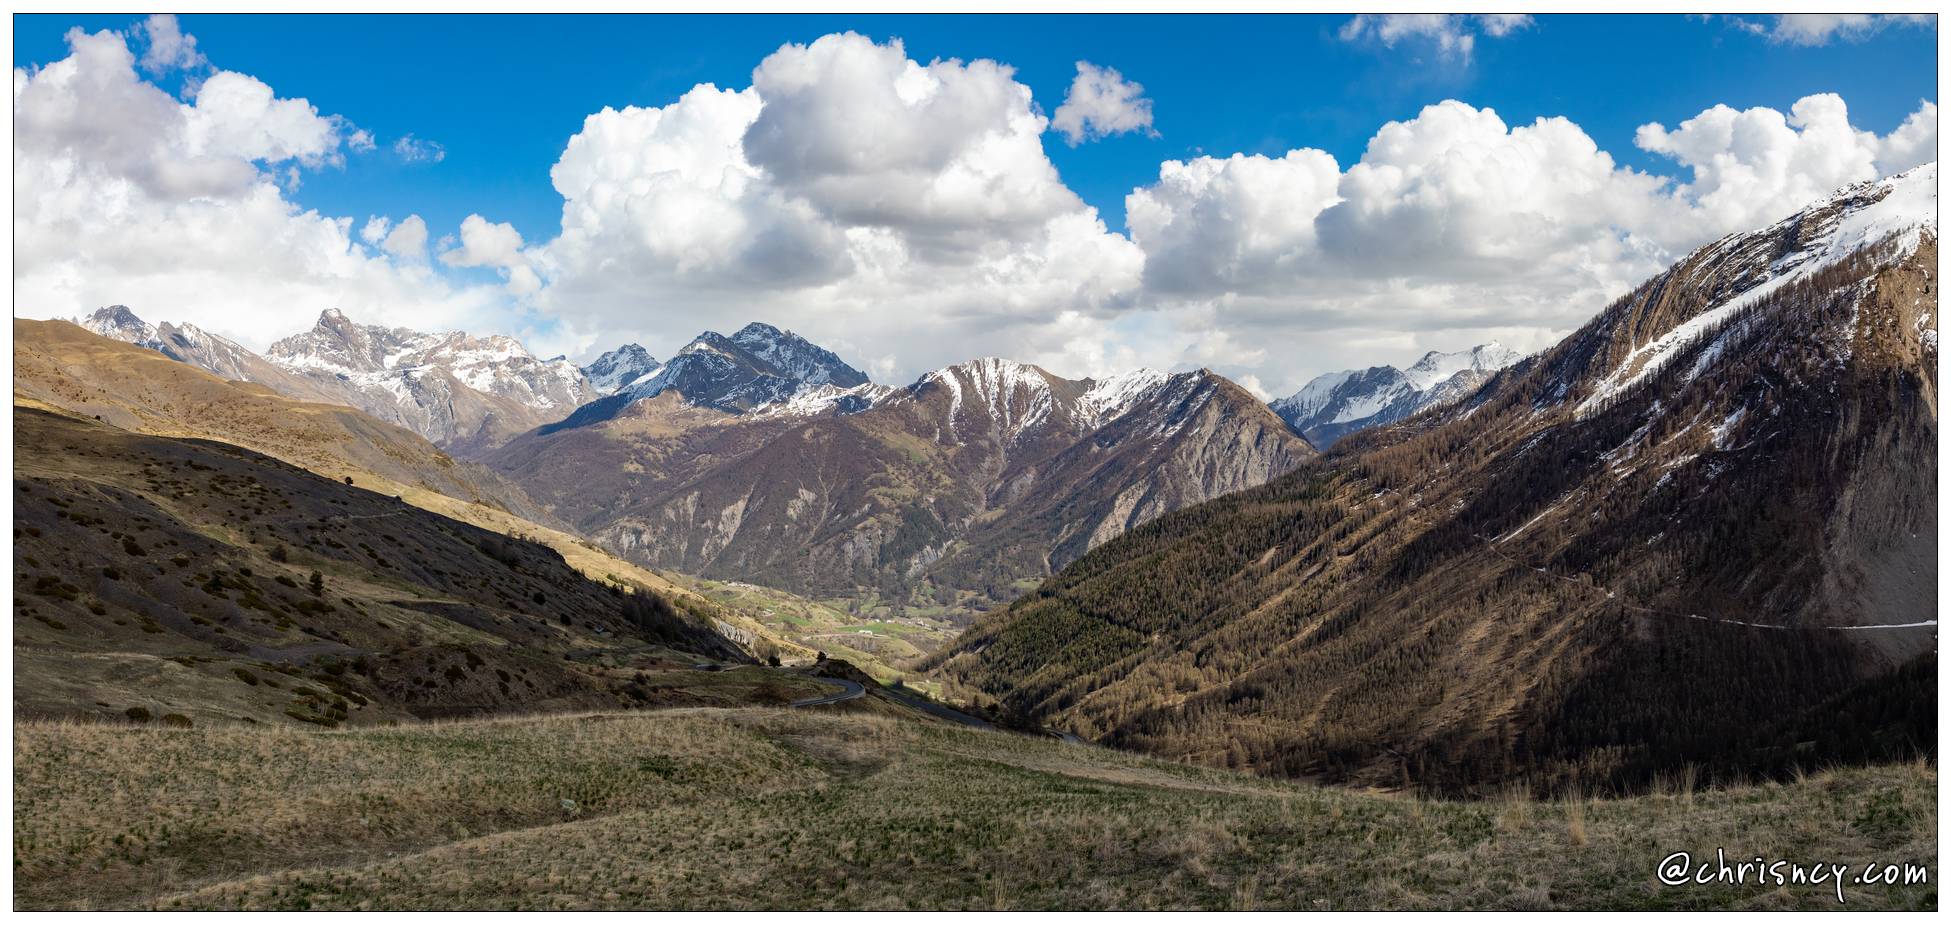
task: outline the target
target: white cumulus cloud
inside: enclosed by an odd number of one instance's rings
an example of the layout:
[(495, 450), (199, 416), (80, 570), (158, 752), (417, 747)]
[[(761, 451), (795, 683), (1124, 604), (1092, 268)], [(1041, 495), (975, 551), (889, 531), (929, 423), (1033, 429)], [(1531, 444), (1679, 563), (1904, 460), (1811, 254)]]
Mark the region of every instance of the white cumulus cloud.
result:
[(1020, 356), (1061, 355), (1075, 328), (1060, 329), (1055, 317), (1100, 318), (1120, 310), (1137, 290), (1143, 256), (1062, 183), (1041, 144), (1048, 124), (1010, 68), (990, 60), (914, 62), (900, 44), (841, 34), (783, 47), (759, 63), (745, 90), (700, 85), (663, 108), (606, 109), (589, 117), (550, 173), (564, 201), (562, 234), (531, 255), (544, 284), (535, 301), (582, 335), (560, 349), (587, 349), (623, 337), (677, 345), (707, 326), (727, 330), (757, 318), (793, 328), (898, 379), (986, 353)]
[(197, 50), (195, 37), (182, 33), (177, 18), (172, 14), (154, 14), (136, 26), (135, 32), (146, 45), (140, 60), (143, 70), (158, 74), (177, 69), (192, 70), (207, 66), (207, 59)]
[(455, 267), (491, 267), (504, 268), (514, 266), (522, 262), (522, 236), (511, 224), (490, 222), (477, 214), (471, 214), (463, 220), (460, 231), (460, 246), (441, 255), (442, 262)]
[(1852, 126), (1844, 99), (1834, 94), (1816, 94), (1799, 99), (1786, 114), (1765, 106), (1739, 110), (1717, 105), (1669, 130), (1658, 122), (1640, 126), (1634, 140), (1639, 147), (1666, 155), (1692, 172), (1692, 178), (1677, 189), (1694, 207), (1681, 216), (1685, 224), (1676, 230), (1679, 241), (1704, 240), (1732, 230), (1765, 224), (1844, 184), (1889, 174), (1935, 157), (1935, 105), (1927, 101), (1895, 132), (1884, 138)]
[(1054, 113), (1051, 124), (1073, 147), (1089, 139), (1097, 139), (1128, 132), (1143, 131), (1156, 136), (1153, 126), (1152, 101), (1144, 97), (1142, 85), (1125, 79), (1116, 69), (1095, 66), (1087, 61), (1077, 61), (1077, 74), (1069, 88), (1063, 102)]
[[(306, 100), (278, 97), (267, 85), (247, 75), (217, 70), (180, 101), (141, 77), (128, 39), (110, 31), (68, 33), (68, 56), (38, 68), (14, 70), (16, 145), (14, 164), (15, 291), (17, 312), (28, 317), (68, 317), (120, 302), (155, 320), (186, 320), (258, 347), (310, 324), (322, 309), (338, 306), (359, 317), (396, 324), (509, 323), (492, 288), (456, 288), (420, 269), (373, 255), (354, 235), (352, 219), (323, 216), (286, 198), (293, 176), (340, 163), (355, 131), (343, 118), (321, 114)], [(383, 238), (402, 245), (411, 238), (408, 220)]]
[(428, 229), (423, 219), (416, 214), (410, 215), (385, 235), (379, 243), (384, 252), (406, 261), (424, 261), (427, 256)]
[(1803, 98), (1788, 111), (1713, 107), (1669, 130), (1654, 122), (1639, 129), (1638, 145), (1671, 159), (1680, 174), (1671, 178), (1622, 167), (1571, 120), (1550, 117), (1510, 126), (1494, 111), (1448, 100), (1376, 131), (1359, 161), (1342, 169), (1322, 150), (1298, 149), (1278, 158), (1242, 155), (1165, 162), (1156, 181), (1127, 196), (1128, 225), (1145, 256), (1145, 303), (1188, 318), (1176, 335), (1191, 342), (1203, 325), (1229, 332), (1242, 343), (1288, 345), (1264, 364), (1237, 363), (1222, 370), (1256, 375), (1278, 391), (1298, 386), (1306, 373), (1500, 339), (1523, 350), (1546, 347), (1624, 291), (1691, 249), (1729, 232), (1766, 225), (1839, 186), (1887, 174), (1935, 157), (1935, 105), (1928, 102), (1886, 137), (1853, 127), (1840, 97), (1823, 94)]

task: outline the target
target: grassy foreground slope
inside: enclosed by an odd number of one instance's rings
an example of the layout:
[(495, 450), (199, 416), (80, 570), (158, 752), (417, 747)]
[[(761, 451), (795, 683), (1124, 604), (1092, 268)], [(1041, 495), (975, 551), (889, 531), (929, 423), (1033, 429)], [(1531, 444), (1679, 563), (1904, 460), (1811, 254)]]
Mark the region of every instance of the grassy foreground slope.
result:
[[(1060, 742), (863, 715), (756, 708), (692, 709), (331, 730), (229, 726), (191, 729), (29, 722), (15, 727), (15, 902), (19, 908), (874, 908), (1641, 908), (1836, 909), (1828, 886), (1660, 886), (1654, 864), (1673, 851), (1844, 863), (1936, 863), (1935, 767), (1921, 764), (1851, 769), (1784, 783), (1587, 802), (1435, 802), (1258, 779)], [(1936, 908), (1936, 886), (1850, 886), (1848, 909)]]

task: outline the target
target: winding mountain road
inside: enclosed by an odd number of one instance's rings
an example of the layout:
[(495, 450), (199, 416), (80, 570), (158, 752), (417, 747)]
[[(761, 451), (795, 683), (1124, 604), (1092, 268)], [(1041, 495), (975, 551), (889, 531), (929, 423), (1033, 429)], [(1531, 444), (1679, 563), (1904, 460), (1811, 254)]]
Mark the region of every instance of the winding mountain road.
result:
[(817, 679), (821, 682), (841, 686), (841, 693), (805, 698), (791, 702), (790, 707), (807, 707), (831, 704), (859, 698), (865, 695), (865, 687), (858, 682), (846, 679), (822, 677)]

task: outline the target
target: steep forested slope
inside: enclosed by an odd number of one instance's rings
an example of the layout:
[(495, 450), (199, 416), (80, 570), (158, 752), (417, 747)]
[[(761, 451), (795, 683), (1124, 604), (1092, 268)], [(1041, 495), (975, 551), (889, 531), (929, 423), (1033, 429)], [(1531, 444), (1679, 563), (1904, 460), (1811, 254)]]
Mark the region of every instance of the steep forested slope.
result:
[(1162, 518), (1104, 546), (967, 634), (941, 659), (943, 675), (1033, 721), (1065, 726), (1091, 738), (1198, 761), (1380, 782), (1481, 783), (1519, 774), (1627, 781), (1688, 761), (1729, 769), (1785, 766), (1935, 747), (1935, 709), (1889, 709), (1891, 695), (1928, 705), (1936, 640), (1936, 166), (1847, 189), (1778, 225), (1711, 244), (1630, 293), (1555, 348), (1500, 373), (1464, 402), (1346, 440), (1328, 457), (1272, 484)]

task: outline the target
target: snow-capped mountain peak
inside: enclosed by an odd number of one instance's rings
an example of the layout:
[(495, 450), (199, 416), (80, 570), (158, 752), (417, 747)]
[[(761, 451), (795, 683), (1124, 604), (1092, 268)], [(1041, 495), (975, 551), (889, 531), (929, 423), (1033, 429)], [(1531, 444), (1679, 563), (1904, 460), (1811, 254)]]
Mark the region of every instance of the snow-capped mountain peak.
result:
[[(886, 392), (872, 388), (868, 377), (825, 349), (795, 334), (761, 322), (752, 322), (728, 337), (713, 331), (705, 331), (677, 352), (667, 364), (649, 367), (631, 379), (618, 381), (611, 400), (570, 419), (575, 426), (607, 419), (630, 404), (675, 390), (686, 403), (739, 414), (764, 410), (768, 415), (814, 413), (832, 410), (848, 413), (866, 408)], [(640, 359), (654, 364), (645, 353)]]
[(727, 339), (751, 356), (763, 361), (784, 377), (812, 385), (832, 384), (842, 389), (851, 388), (868, 383), (868, 377), (841, 361), (838, 356), (794, 333), (760, 322), (751, 322)]
[[(1594, 383), (1575, 411), (1585, 417), (1648, 379), (1700, 339), (1719, 329), (1743, 310), (1798, 282), (1812, 279), (1820, 272), (1885, 241), (1896, 256), (1914, 253), (1926, 238), (1937, 234), (1937, 165), (1934, 161), (1894, 176), (1847, 186), (1766, 229), (1730, 235), (1693, 253), (1681, 265), (1711, 267), (1723, 283), (1723, 297), (1647, 340), (1636, 343)], [(1569, 393), (1572, 383), (1562, 382), (1561, 393)]]
[(123, 305), (114, 305), (98, 309), (85, 318), (75, 319), (78, 325), (99, 335), (157, 350), (159, 342), (157, 329), (136, 315), (131, 309)]
[(947, 422), (951, 428), (960, 426), (965, 416), (994, 428), (1012, 440), (1050, 417), (1055, 407), (1051, 374), (1039, 367), (999, 357), (983, 357), (930, 372), (910, 387), (910, 394), (919, 394), (933, 383), (948, 395)]
[(657, 372), (663, 366), (640, 345), (631, 343), (606, 352), (581, 370), (594, 390), (603, 395), (614, 394)]
[(430, 333), (358, 323), (336, 308), (324, 311), (311, 329), (273, 343), (265, 357), (289, 372), (352, 393), (351, 403), (382, 418), (400, 422), (443, 444), (455, 440), (490, 440), (505, 429), (525, 429), (558, 417), (599, 395), (577, 367), (564, 358), (538, 359), (516, 338), (505, 335), (473, 335), (463, 331)]
[(1295, 394), (1271, 403), (1272, 409), (1317, 447), (1325, 449), (1347, 433), (1400, 420), (1426, 408), (1465, 396), (1496, 372), (1523, 358), (1519, 353), (1493, 341), (1472, 348), (1453, 352), (1431, 351), (1405, 370), (1388, 365), (1333, 372), (1316, 377)]
[(149, 324), (124, 305), (99, 309), (77, 324), (102, 336), (154, 350), (172, 359), (198, 367), (232, 380), (259, 381), (273, 376), (272, 368), (253, 352), (234, 342), (188, 323)]
[(1147, 368), (1142, 368), (1093, 381), (1092, 388), (1078, 400), (1080, 414), (1087, 426), (1096, 426), (1119, 416), (1153, 390), (1164, 384), (1169, 378), (1165, 373)]
[(1510, 365), (1523, 356), (1493, 340), (1464, 351), (1447, 352), (1431, 351), (1415, 364), (1402, 371), (1405, 376), (1418, 391), (1425, 391), (1451, 378), (1461, 371), (1493, 372)]

